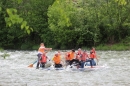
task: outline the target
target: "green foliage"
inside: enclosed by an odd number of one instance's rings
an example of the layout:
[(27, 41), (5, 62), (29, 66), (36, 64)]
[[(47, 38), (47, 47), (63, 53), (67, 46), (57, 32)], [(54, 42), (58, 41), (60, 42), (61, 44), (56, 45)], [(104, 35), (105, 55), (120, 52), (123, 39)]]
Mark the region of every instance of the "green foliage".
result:
[[(1, 16), (0, 17), (0, 34), (1, 36), (0, 41), (1, 41), (0, 45), (5, 48), (8, 49), (33, 49), (29, 47), (24, 45), (24, 43), (29, 43), (33, 45), (38, 44), (43, 40), (41, 40), (43, 35), (45, 35), (42, 33), (46, 33), (47, 29), (45, 28), (49, 27), (47, 25), (47, 7), (55, 0), (48, 0), (50, 1), (42, 0), (37, 1), (35, 0), (6, 0), (4, 1), (0, 0), (1, 1), (0, 5), (1, 11), (0, 10), (0, 15), (3, 15)], [(44, 38), (44, 40), (47, 40), (45, 37)], [(20, 29), (21, 27), (21, 31)]]
[(130, 46), (130, 36), (127, 36), (126, 38), (121, 41), (121, 43), (122, 43), (126, 46)]
[(67, 2), (64, 0), (56, 0), (53, 5), (49, 7), (48, 11), (48, 15), (49, 19), (48, 21), (50, 29), (55, 31), (56, 30), (63, 30), (67, 29), (67, 28), (72, 26), (72, 23), (70, 19), (70, 16), (73, 15), (76, 9), (75, 9), (73, 5), (72, 7), (72, 2), (71, 0), (71, 4)]
[[(101, 8), (102, 15), (101, 16), (101, 22), (102, 22), (100, 26), (102, 26), (101, 33), (102, 34), (104, 38), (103, 40), (107, 40), (105, 41), (109, 43), (114, 43), (119, 41), (123, 38), (127, 36), (125, 34), (129, 33), (127, 31), (128, 28), (125, 28), (123, 24), (123, 23), (128, 22), (126, 18), (128, 18), (129, 17), (126, 12), (129, 12), (125, 10), (128, 10), (128, 4), (124, 5), (126, 4), (122, 5), (118, 5), (120, 4), (118, 3), (125, 0), (118, 0), (116, 1), (112, 0), (113, 1), (108, 1), (103, 3), (102, 6), (105, 8)], [(119, 1), (120, 2), (116, 2), (118, 1)], [(123, 34), (122, 32), (123, 30)]]
[[(97, 34), (100, 34), (98, 26), (100, 20), (95, 20), (98, 18), (95, 13), (99, 14), (98, 13), (98, 11), (94, 9), (98, 7), (89, 6), (85, 6), (89, 3), (83, 4), (83, 2), (82, 1), (76, 2), (79, 4), (75, 4), (73, 1), (61, 0), (56, 0), (53, 5), (49, 7), (48, 12), (49, 20), (48, 18), (49, 27), (52, 31), (56, 32), (60, 31), (62, 34), (59, 33), (58, 34), (60, 38), (60, 39), (56, 41), (60, 43), (61, 45), (63, 41), (61, 41), (62, 39), (65, 41), (63, 42), (67, 42), (63, 44), (67, 44), (68, 41), (66, 40), (64, 40), (65, 38), (65, 36), (60, 37), (62, 36), (60, 35), (66, 35), (69, 40), (69, 36), (70, 37), (66, 32), (70, 30), (71, 34), (76, 32), (77, 34), (76, 33), (73, 37), (72, 36), (73, 40), (77, 40), (74, 42), (78, 44), (74, 44), (78, 47), (83, 45), (85, 46), (90, 45), (90, 46), (100, 41), (99, 39), (98, 39), (100, 35)], [(96, 3), (97, 2), (93, 3), (96, 4)], [(72, 41), (71, 42), (73, 45)], [(74, 37), (75, 35), (75, 39)]]
[(107, 45), (102, 44), (96, 47), (96, 50), (112, 50), (119, 51), (126, 50), (130, 50), (130, 47), (125, 45), (126, 44), (121, 43), (117, 43), (119, 44)]
[(22, 18), (17, 14), (17, 10), (13, 8), (7, 8), (6, 11), (7, 11), (8, 17), (5, 17), (5, 19), (7, 26), (11, 27), (12, 25), (17, 24), (21, 24), (21, 29), (25, 28), (26, 32), (29, 34), (31, 33), (29, 32), (34, 30), (28, 26), (27, 25), (27, 21), (23, 21), (23, 18)]
[(3, 48), (0, 47), (0, 51), (3, 51)]
[[(39, 43), (44, 42), (47, 47), (51, 47), (55, 48), (66, 49), (84, 47), (99, 46), (96, 48), (104, 48), (106, 51), (108, 48), (113, 50), (114, 48), (118, 50), (124, 49), (123, 48), (123, 46), (126, 50), (126, 46), (129, 46), (129, 42), (128, 40), (130, 36), (130, 15), (129, 17), (130, 11), (130, 4), (129, 0), (0, 0), (0, 36), (1, 34), (0, 41), (1, 41), (0, 45), (2, 48), (15, 49), (36, 49), (39, 44)], [(108, 46), (100, 45), (103, 44), (113, 45), (112, 47)], [(122, 42), (116, 45), (121, 46), (117, 48), (117, 46), (112, 44), (119, 43), (117, 42)]]
[(34, 50), (38, 50), (39, 46), (40, 45), (33, 45), (32, 48)]
[(27, 42), (27, 43), (22, 44), (21, 47), (22, 50), (32, 50), (33, 46), (33, 44)]
[(127, 4), (126, 0), (116, 0), (114, 1), (118, 3), (118, 5), (126, 5)]
[(0, 6), (0, 11), (2, 11), (2, 8)]

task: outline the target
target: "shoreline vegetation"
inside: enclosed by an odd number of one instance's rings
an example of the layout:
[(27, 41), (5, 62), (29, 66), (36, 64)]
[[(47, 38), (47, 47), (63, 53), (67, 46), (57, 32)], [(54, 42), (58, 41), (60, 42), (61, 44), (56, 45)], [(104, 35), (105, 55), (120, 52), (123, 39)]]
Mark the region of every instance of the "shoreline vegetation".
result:
[(130, 50), (130, 46), (122, 44), (114, 44), (110, 45), (100, 45), (96, 47), (95, 46), (96, 50), (101, 50), (105, 51), (109, 50), (116, 51), (123, 51)]
[(1, 35), (0, 40), (1, 40), (0, 45), (1, 50), (33, 50), (37, 50), (39, 46), (39, 44), (43, 42), (43, 44), (44, 42), (46, 47), (50, 47), (54, 50), (59, 50), (57, 49), (64, 50), (69, 49), (69, 50), (74, 48), (76, 51), (78, 48), (82, 48), (84, 50), (91, 49), (91, 47), (95, 47), (97, 51), (98, 50), (130, 50), (130, 15), (129, 17), (130, 11), (130, 4), (129, 0), (0, 0), (1, 1), (0, 6), (0, 37)]
[[(112, 50), (112, 51), (127, 51), (127, 50), (130, 50), (130, 44), (118, 43), (117, 44), (100, 44), (101, 45), (95, 46), (96, 50), (110, 51), (109, 50)], [(16, 50), (37, 50), (38, 48), (37, 48), (37, 45), (35, 45), (33, 46), (32, 49), (24, 48), (24, 49), (16, 49)], [(85, 45), (84, 47), (81, 47), (83, 50), (89, 50), (90, 48), (87, 48)], [(0, 51), (7, 50), (0, 47)], [(60, 49), (60, 50), (65, 50), (65, 49)], [(54, 48), (52, 49), (59, 50)], [(35, 46), (35, 47), (34, 46)], [(8, 50), (8, 49), (7, 49)], [(10, 49), (9, 49), (10, 50)], [(13, 49), (12, 49), (13, 50)]]

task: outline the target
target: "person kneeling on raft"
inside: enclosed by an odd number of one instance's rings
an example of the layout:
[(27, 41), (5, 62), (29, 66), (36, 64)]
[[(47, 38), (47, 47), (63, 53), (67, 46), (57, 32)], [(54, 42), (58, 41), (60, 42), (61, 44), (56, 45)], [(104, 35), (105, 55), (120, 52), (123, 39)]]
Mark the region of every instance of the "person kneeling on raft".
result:
[(56, 69), (57, 68), (61, 68), (62, 66), (61, 61), (61, 57), (56, 53), (54, 57), (53, 58), (54, 64)]
[(42, 68), (45, 68), (45, 65), (47, 61), (47, 59), (50, 61), (46, 55), (46, 53), (43, 53), (41, 57), (40, 62), (39, 62)]

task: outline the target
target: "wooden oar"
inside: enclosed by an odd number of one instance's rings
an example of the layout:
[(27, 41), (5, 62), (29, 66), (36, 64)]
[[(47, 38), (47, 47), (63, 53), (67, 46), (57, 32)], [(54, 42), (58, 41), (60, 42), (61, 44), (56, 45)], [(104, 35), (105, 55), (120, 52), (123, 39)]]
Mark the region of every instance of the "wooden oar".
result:
[(37, 61), (38, 60), (35, 61), (31, 64), (27, 67), (33, 67), (33, 66)]

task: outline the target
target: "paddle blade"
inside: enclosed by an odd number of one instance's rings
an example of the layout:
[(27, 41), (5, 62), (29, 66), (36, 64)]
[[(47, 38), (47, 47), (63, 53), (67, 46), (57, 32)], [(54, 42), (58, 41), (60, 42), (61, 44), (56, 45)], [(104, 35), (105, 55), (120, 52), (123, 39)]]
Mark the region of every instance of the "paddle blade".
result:
[(33, 67), (33, 64), (31, 64), (27, 67)]

